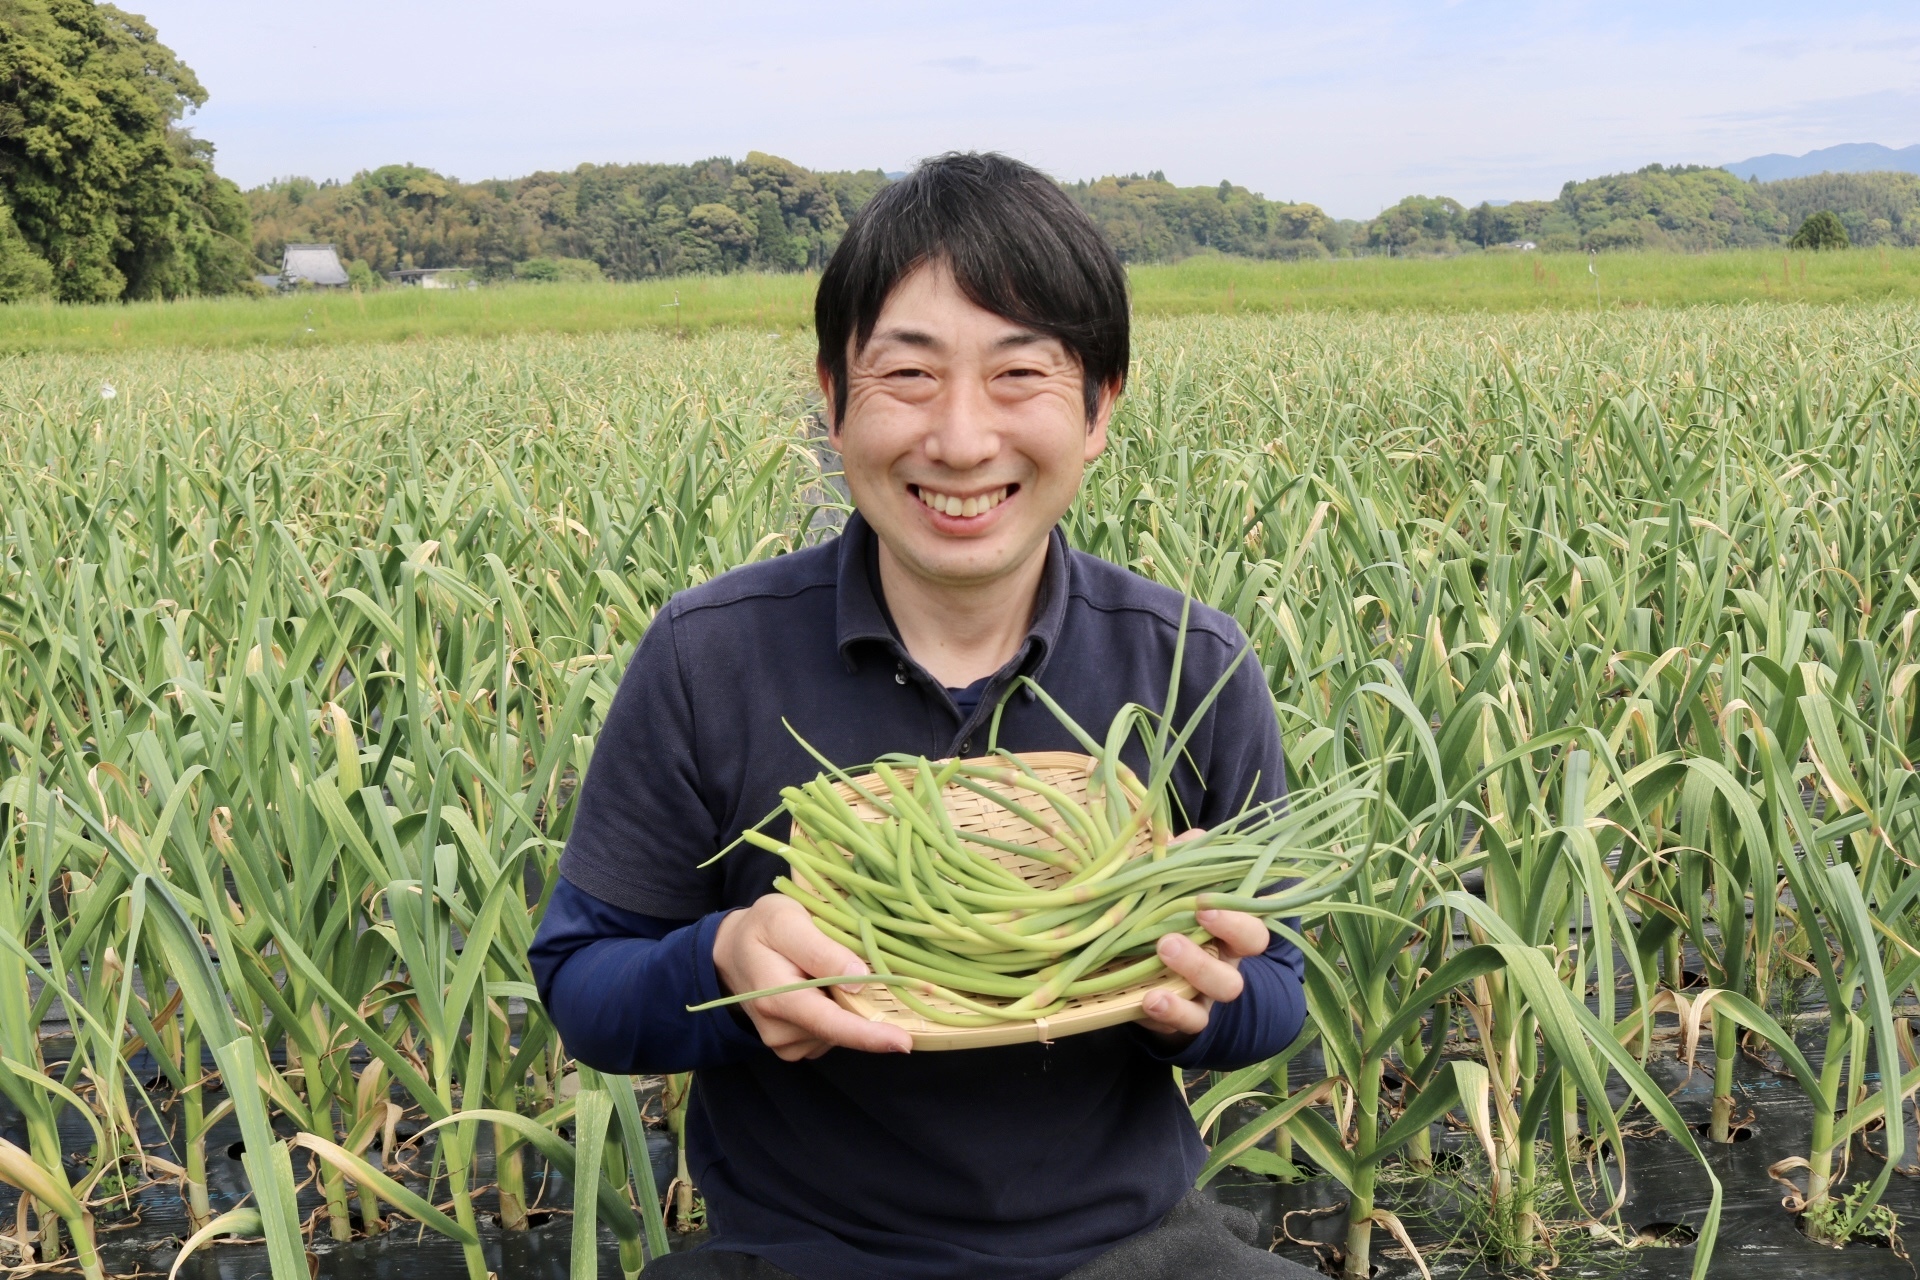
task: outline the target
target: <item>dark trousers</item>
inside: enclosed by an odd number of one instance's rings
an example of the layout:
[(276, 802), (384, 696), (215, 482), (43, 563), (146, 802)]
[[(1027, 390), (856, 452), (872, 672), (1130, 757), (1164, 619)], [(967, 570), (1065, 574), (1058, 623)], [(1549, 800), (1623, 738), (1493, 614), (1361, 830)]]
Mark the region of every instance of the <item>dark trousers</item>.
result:
[[(1321, 1280), (1318, 1272), (1267, 1251), (1256, 1242), (1257, 1221), (1244, 1210), (1212, 1202), (1197, 1192), (1189, 1194), (1155, 1229), (1130, 1240), (1076, 1269), (1063, 1280)], [(641, 1280), (796, 1280), (792, 1275), (755, 1256), (706, 1248), (656, 1259), (644, 1269)]]

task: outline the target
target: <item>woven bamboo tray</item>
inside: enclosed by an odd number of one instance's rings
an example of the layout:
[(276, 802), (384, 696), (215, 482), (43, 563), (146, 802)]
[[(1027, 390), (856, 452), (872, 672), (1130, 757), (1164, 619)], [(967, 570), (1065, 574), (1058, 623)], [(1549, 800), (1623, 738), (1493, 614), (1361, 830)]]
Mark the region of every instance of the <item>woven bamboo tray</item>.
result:
[[(1195, 996), (1194, 988), (1178, 975), (1168, 975), (1070, 1004), (1049, 1018), (976, 1028), (953, 1027), (931, 1022), (902, 1005), (887, 986), (867, 985), (856, 995), (830, 987), (833, 998), (855, 1014), (907, 1029), (916, 1051), (964, 1049), (1051, 1040), (1141, 1019), (1143, 999), (1154, 990), (1166, 990), (1183, 999)], [(954, 783), (943, 791), (944, 804), (956, 828), (1003, 840), (1058, 851), (1061, 846), (1019, 817)], [(1047, 783), (1077, 801), (1085, 800), (1092, 758), (1070, 752), (1038, 752), (1021, 757)], [(1053, 888), (1068, 877), (1066, 871), (1016, 853), (987, 851), (988, 856), (1039, 889)], [(1053, 812), (1048, 801), (1023, 787), (988, 784), (1044, 818)], [(882, 816), (843, 781), (835, 788), (859, 815), (878, 821)], [(885, 783), (875, 775), (859, 779), (874, 794), (887, 795)], [(1150, 837), (1142, 832), (1130, 857), (1151, 851)], [(971, 763), (1005, 764), (993, 758), (976, 758)], [(921, 997), (936, 1007), (944, 1007), (936, 997)]]

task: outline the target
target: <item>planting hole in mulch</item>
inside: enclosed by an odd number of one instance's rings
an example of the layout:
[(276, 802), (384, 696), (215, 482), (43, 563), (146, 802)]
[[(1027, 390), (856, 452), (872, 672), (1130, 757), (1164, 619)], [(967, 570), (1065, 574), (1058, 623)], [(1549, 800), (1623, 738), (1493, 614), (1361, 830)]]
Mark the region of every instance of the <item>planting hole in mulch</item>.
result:
[(1668, 1247), (1680, 1247), (1692, 1244), (1698, 1239), (1698, 1232), (1685, 1224), (1670, 1222), (1653, 1222), (1639, 1228), (1635, 1235), (1635, 1243), (1645, 1246)]
[[(1754, 1135), (1754, 1130), (1751, 1126), (1743, 1125), (1735, 1125), (1729, 1129), (1728, 1143), (1739, 1143), (1749, 1141)], [(1699, 1135), (1711, 1141), (1711, 1125), (1707, 1123), (1700, 1123), (1693, 1126), (1694, 1131)]]
[[(1871, 1222), (1862, 1223), (1847, 1240), (1846, 1245), (1837, 1245), (1814, 1235), (1808, 1214), (1802, 1213), (1794, 1215), (1794, 1224), (1799, 1232), (1813, 1242), (1826, 1248), (1841, 1250), (1853, 1246), (1862, 1245), (1877, 1249), (1895, 1249), (1896, 1238), (1887, 1233), (1884, 1222), (1879, 1223)], [(1904, 1246), (1897, 1256), (1905, 1258)]]

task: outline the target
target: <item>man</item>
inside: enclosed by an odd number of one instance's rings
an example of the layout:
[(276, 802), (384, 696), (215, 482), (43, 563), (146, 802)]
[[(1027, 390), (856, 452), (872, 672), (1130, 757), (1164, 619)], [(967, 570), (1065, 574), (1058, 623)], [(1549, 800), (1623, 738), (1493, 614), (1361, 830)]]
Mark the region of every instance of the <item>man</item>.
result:
[[(893, 751), (944, 757), (983, 753), (995, 707), (1002, 707), (997, 744), (1018, 751), (1075, 749), (1068, 732), (1015, 680), (1028, 675), (1098, 736), (1126, 702), (1164, 703), (1183, 614), (1180, 595), (1067, 547), (1056, 527), (1102, 448), (1129, 363), (1125, 272), (1088, 218), (1044, 175), (999, 155), (946, 155), (874, 197), (823, 272), (816, 304), (820, 387), (856, 512), (835, 540), (736, 570), (670, 600), (639, 645), (601, 734), (533, 960), (541, 994), (571, 1053), (604, 1071), (697, 1072), (688, 1117), (689, 1156), (714, 1237), (703, 1249), (650, 1263), (647, 1277), (1033, 1280), (1305, 1274), (1233, 1236), (1252, 1221), (1188, 1193), (1205, 1154), (1170, 1068), (1240, 1066), (1279, 1052), (1302, 1024), (1301, 956), (1251, 915), (1202, 912), (1221, 958), (1176, 935), (1160, 942), (1161, 958), (1196, 988), (1196, 999), (1150, 996), (1141, 1022), (1043, 1044), (914, 1055), (904, 1031), (858, 1018), (815, 989), (695, 1014), (687, 1006), (816, 977), (868, 971), (771, 886), (781, 861), (744, 845), (705, 865), (778, 806), (780, 790), (818, 772), (794, 735), (851, 768)], [(1188, 824), (1208, 827), (1285, 791), (1276, 715), (1257, 662), (1243, 661), (1200, 730), (1175, 787)], [(1247, 643), (1230, 618), (1195, 605), (1188, 626), (1177, 706), (1195, 707)]]

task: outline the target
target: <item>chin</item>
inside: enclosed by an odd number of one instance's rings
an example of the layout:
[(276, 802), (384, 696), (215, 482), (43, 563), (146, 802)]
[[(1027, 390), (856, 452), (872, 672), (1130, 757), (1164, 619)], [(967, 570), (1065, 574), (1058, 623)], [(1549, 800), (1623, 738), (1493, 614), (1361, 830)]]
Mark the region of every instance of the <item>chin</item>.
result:
[(932, 547), (914, 547), (915, 568), (928, 578), (958, 585), (964, 585), (992, 580), (1008, 570), (1010, 558), (1003, 549), (990, 550), (974, 546), (959, 548), (944, 539), (943, 545)]

